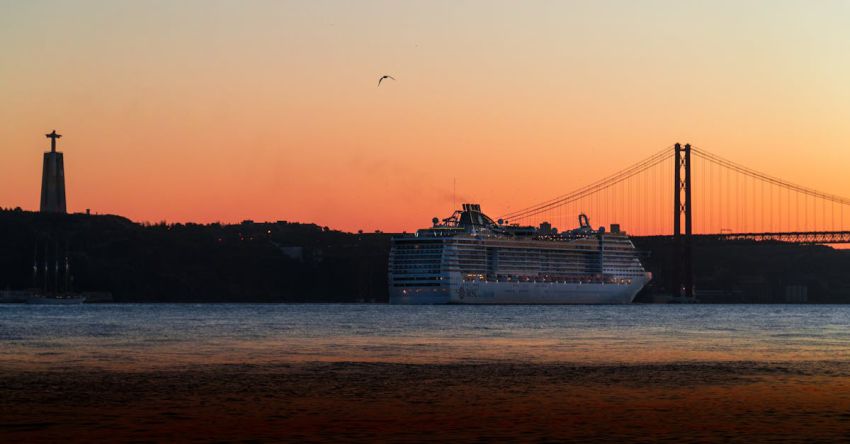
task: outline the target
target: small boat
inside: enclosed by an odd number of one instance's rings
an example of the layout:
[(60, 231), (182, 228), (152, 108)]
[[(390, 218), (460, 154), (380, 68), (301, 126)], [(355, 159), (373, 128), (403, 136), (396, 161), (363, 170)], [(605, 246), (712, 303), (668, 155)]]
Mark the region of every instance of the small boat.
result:
[(77, 294), (66, 294), (48, 295), (34, 294), (26, 298), (26, 304), (53, 305), (62, 305), (81, 304), (85, 302), (86, 298), (85, 296)]
[(33, 288), (24, 292), (24, 302), (28, 304), (49, 305), (71, 305), (84, 303), (87, 299), (86, 295), (74, 292), (72, 288), (73, 279), (71, 274), (69, 250), (67, 240), (63, 249), (58, 239), (47, 238), (43, 242), (44, 247), (43, 254), (39, 258), (39, 242), (36, 243), (33, 255)]

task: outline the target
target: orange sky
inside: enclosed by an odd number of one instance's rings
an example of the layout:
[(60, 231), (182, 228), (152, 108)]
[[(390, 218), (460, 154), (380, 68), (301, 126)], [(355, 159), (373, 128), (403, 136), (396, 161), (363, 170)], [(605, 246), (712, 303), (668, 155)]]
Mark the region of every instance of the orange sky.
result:
[[(850, 158), (850, 2), (483, 2), (72, 1), (0, 3), (0, 206), (38, 209), (42, 151), (50, 145), (43, 135), (54, 128), (64, 135), (59, 148), (65, 152), (69, 210), (119, 214), (141, 221), (237, 222), (244, 219), (304, 221), (346, 230), (410, 231), (452, 211), (452, 179), (457, 178), (457, 202), (475, 200), (494, 216), (560, 195), (637, 161), (677, 141), (688, 142), (761, 171), (834, 194), (850, 196), (850, 183), (845, 172)], [(375, 88), (382, 73), (399, 79)]]

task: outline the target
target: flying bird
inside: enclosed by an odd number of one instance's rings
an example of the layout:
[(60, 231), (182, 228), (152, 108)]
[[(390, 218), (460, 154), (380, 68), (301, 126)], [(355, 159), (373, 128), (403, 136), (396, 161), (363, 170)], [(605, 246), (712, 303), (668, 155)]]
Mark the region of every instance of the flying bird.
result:
[(387, 75), (383, 75), (383, 76), (379, 78), (378, 84), (378, 88), (380, 86), (382, 81), (385, 79), (391, 79), (395, 81), (396, 80), (394, 77)]

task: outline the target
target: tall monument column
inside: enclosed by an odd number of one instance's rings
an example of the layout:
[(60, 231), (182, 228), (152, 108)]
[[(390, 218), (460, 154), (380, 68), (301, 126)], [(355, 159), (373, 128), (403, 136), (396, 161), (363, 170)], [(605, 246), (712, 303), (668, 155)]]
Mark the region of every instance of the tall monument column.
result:
[(56, 147), (57, 139), (63, 137), (54, 130), (50, 134), (46, 134), (47, 138), (51, 139), (51, 151), (44, 153), (40, 210), (41, 212), (62, 213), (66, 213), (66, 206), (65, 183), (63, 153), (56, 151)]

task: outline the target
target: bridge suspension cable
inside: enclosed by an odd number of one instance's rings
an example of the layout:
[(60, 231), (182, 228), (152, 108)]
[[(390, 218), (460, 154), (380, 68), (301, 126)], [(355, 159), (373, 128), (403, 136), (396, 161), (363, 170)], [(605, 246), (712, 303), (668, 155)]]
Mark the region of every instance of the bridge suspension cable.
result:
[(787, 189), (791, 191), (805, 194), (809, 196), (834, 202), (843, 205), (850, 205), (850, 199), (835, 195), (822, 192), (814, 189), (801, 186), (769, 175), (752, 169), (696, 147), (692, 147), (692, 153), (705, 160), (758, 180)]
[(506, 220), (531, 217), (545, 212), (551, 209), (562, 206), (593, 194), (608, 188), (630, 178), (647, 170), (670, 158), (672, 145), (647, 158), (628, 167), (593, 183), (568, 193), (538, 204), (508, 213), (499, 217)]
[[(814, 236), (813, 233), (843, 233), (850, 228), (850, 216), (846, 225), (844, 213), (850, 214), (850, 199), (793, 183), (748, 167), (698, 147), (689, 147), (693, 157), (691, 172), (693, 228), (694, 234), (723, 235), (727, 238), (784, 239), (794, 242), (812, 242), (824, 239), (850, 239), (845, 235)], [(599, 224), (620, 224), (633, 235), (669, 235), (673, 230), (674, 195), (684, 189), (674, 181), (675, 163), (673, 145), (663, 149), (640, 161), (592, 183), (543, 202), (504, 214), (500, 218), (512, 223), (535, 224), (545, 222), (565, 224), (568, 229), (578, 213), (584, 212)], [(777, 236), (783, 232), (790, 236)]]

